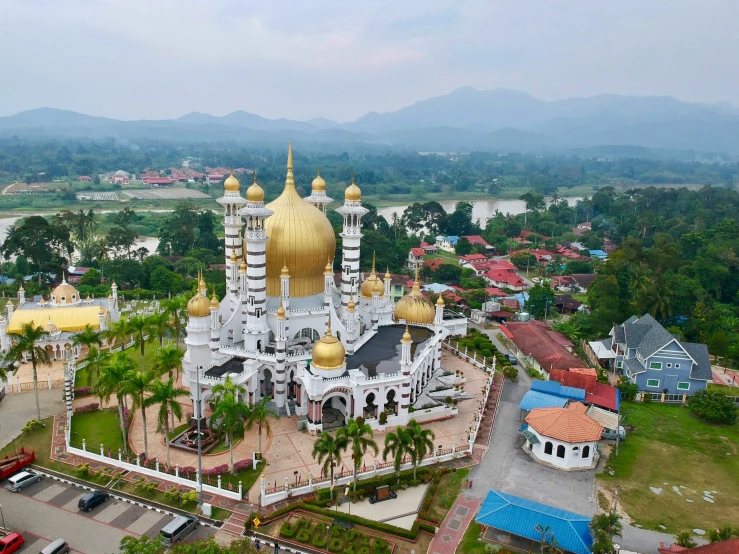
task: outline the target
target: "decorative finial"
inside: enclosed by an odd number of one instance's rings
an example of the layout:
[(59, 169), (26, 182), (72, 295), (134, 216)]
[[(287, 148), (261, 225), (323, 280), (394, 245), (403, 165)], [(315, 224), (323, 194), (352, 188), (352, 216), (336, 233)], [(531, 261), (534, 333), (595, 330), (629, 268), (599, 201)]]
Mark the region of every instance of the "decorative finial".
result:
[(62, 283), (65, 284), (66, 284), (66, 280), (65, 273), (63, 270), (63, 276)]
[(233, 176), (234, 174), (234, 172), (232, 166), (230, 168), (230, 175)]
[(326, 334), (326, 336), (331, 336), (331, 315), (329, 312), (328, 318)]
[(317, 170), (317, 176), (320, 177), (320, 167), (318, 167)]
[(373, 274), (376, 273), (376, 251), (373, 251), (372, 268), (372, 272)]
[(355, 173), (356, 172), (352, 171), (352, 184), (355, 184)]
[(253, 183), (256, 184), (257, 184), (257, 172), (255, 169), (253, 176)]
[(287, 165), (287, 169), (292, 171), (293, 167), (293, 159), (292, 142), (289, 142), (288, 150)]

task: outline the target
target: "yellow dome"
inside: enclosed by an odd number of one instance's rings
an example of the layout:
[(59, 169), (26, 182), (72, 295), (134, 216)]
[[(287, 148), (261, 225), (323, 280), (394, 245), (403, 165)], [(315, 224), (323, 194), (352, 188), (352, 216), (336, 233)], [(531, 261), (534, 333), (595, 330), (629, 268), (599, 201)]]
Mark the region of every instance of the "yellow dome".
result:
[(352, 182), (350, 186), (346, 188), (345, 193), (345, 200), (350, 201), (361, 201), (361, 190), (355, 183), (355, 179), (352, 175)]
[(326, 334), (313, 346), (311, 366), (319, 369), (330, 370), (343, 368), (345, 361), (345, 350), (343, 345), (339, 339), (331, 335), (330, 320), (330, 316)]
[(80, 300), (79, 293), (75, 287), (67, 283), (64, 277), (62, 283), (52, 291), (52, 300), (59, 305), (69, 305), (75, 303)]
[(232, 170), (230, 176), (225, 180), (224, 185), (224, 190), (227, 192), (240, 192), (240, 184), (237, 178), (234, 175)]
[(406, 344), (411, 343), (412, 343), (412, 339), (411, 335), (409, 332), (408, 324), (406, 327), (405, 331), (401, 340), (401, 342)]
[(350, 299), (347, 305), (347, 311), (350, 312), (354, 312), (355, 310), (356, 305), (353, 299), (353, 294), (352, 296), (351, 294)]
[(443, 298), (441, 294), (440, 294), (437, 299), (436, 304), (437, 307), (444, 307), (445, 305), (444, 299)]
[(265, 220), (265, 234), (269, 237), (266, 248), (267, 274), (267, 296), (280, 296), (280, 270), (285, 262), (290, 268), (291, 272), (290, 297), (304, 297), (322, 293), (324, 288), (324, 278), (325, 260), (334, 258), (336, 247), (334, 231), (329, 221), (323, 213), (312, 204), (304, 201), (296, 191), (293, 173), (292, 145), (290, 144), (288, 152), (287, 175), (284, 189), (281, 196), (266, 206), (275, 213)]
[(230, 257), (230, 261), (233, 263), (234, 263), (238, 262), (238, 258), (235, 252), (236, 251), (233, 251)]
[(44, 331), (51, 334), (56, 333), (58, 330), (57, 326), (49, 319), (45, 326), (44, 327)]
[(194, 296), (189, 300), (187, 306), (188, 312), (191, 317), (206, 317), (210, 315), (210, 302), (207, 297), (198, 292), (196, 292)]
[(219, 308), (220, 306), (219, 302), (216, 295), (215, 290), (213, 290), (213, 294), (211, 299), (210, 302), (210, 306), (213, 308)]
[(312, 181), (312, 191), (321, 191), (325, 192), (326, 188), (326, 183), (324, 179), (320, 175), (320, 168), (317, 173), (317, 177)]
[(330, 259), (329, 259), (324, 269), (324, 275), (333, 275), (333, 267)]
[(284, 308), (282, 300), (280, 300), (280, 304), (277, 311), (277, 318), (280, 319), (285, 319), (286, 315), (286, 312)]
[(418, 279), (418, 272), (416, 269), (416, 275), (411, 291), (402, 297), (395, 306), (394, 317), (396, 321), (404, 320), (408, 323), (421, 324), (429, 324), (433, 322), (435, 317), (435, 309), (430, 300), (421, 293), (420, 286)]
[(254, 179), (252, 185), (247, 189), (246, 194), (247, 200), (251, 202), (264, 202), (264, 190), (258, 185), (256, 171), (254, 174)]
[(376, 285), (380, 285), (377, 291), (380, 297), (384, 296), (384, 282), (379, 277), (376, 272), (376, 255), (373, 253), (372, 269), (370, 274), (363, 282), (360, 288), (361, 296), (365, 298), (372, 298)]
[(247, 266), (246, 262), (242, 260), (239, 267), (240, 271), (245, 272), (247, 271)]
[(384, 278), (386, 282), (390, 280), (391, 280), (392, 277), (389, 271), (389, 267), (388, 267), (384, 276)]

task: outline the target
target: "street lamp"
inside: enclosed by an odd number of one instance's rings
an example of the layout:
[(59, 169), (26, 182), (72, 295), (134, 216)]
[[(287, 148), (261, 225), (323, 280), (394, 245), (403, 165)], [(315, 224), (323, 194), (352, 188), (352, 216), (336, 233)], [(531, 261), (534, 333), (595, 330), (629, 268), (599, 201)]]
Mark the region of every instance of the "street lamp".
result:
[(201, 407), (201, 400), (200, 398), (201, 394), (199, 376), (202, 366), (196, 366), (196, 384), (197, 392), (196, 399), (197, 409), (196, 413), (197, 421), (197, 431), (198, 435), (197, 440), (198, 464), (198, 507), (202, 512), (203, 504), (203, 491), (202, 468), (201, 430), (201, 418), (202, 414)]
[(327, 541), (326, 542), (326, 547), (328, 551), (329, 538), (330, 528), (330, 527), (327, 523), (326, 528), (326, 537)]

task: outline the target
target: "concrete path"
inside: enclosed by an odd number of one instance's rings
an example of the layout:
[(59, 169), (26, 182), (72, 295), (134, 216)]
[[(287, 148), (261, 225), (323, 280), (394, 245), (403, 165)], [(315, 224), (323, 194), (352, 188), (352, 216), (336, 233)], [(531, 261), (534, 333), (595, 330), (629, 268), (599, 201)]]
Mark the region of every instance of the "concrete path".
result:
[[(338, 507), (338, 511), (376, 521), (389, 523), (409, 530), (415, 520), (415, 515), (419, 510), (429, 485), (418, 486), (397, 491), (397, 498), (372, 504), (368, 498), (354, 504), (350, 502), (344, 502)], [(411, 514), (414, 518), (405, 518)]]
[[(8, 394), (0, 403), (0, 446), (4, 446), (20, 434), (23, 427), (28, 421), (37, 417), (35, 396), (33, 392), (16, 394)], [(58, 389), (39, 391), (39, 400), (42, 418), (50, 417), (64, 410), (62, 399), (63, 389)]]
[(445, 518), (441, 526), (431, 542), (428, 550), (429, 554), (451, 554), (455, 552), (470, 523), (476, 514), (480, 506), (481, 502), (478, 498), (462, 493), (457, 499)]

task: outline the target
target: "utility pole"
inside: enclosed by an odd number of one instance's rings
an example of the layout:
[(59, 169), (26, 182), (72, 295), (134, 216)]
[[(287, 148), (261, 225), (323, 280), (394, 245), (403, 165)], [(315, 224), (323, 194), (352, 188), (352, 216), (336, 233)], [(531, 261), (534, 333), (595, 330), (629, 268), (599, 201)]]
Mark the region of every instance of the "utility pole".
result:
[(202, 414), (201, 405), (201, 394), (199, 376), (202, 366), (196, 366), (196, 381), (197, 393), (196, 395), (197, 411), (196, 415), (197, 419), (197, 430), (198, 436), (197, 441), (198, 463), (198, 507), (202, 512), (203, 504), (203, 491), (202, 468), (201, 428), (201, 418)]

